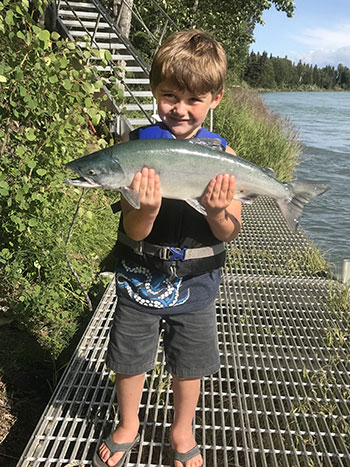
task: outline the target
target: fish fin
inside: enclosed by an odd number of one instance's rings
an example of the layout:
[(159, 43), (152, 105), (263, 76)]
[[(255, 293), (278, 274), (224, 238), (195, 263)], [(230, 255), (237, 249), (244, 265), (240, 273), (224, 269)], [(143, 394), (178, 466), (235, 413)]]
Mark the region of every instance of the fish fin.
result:
[(188, 141), (189, 143), (210, 147), (217, 150), (224, 151), (224, 148), (220, 139), (216, 138), (210, 139), (212, 138), (190, 138)]
[(197, 199), (187, 199), (186, 201), (190, 206), (196, 210), (201, 214), (205, 216), (207, 215), (207, 213), (205, 209), (200, 203)]
[(234, 198), (236, 200), (240, 201), (245, 204), (252, 204), (258, 196), (257, 194), (253, 194), (247, 195), (239, 193), (235, 193)]
[(320, 184), (295, 183), (291, 185), (293, 189), (293, 196), (291, 200), (282, 199), (276, 200), (277, 203), (291, 231), (295, 233), (301, 216), (305, 205), (306, 204), (325, 192), (330, 188), (326, 185)]
[(134, 208), (136, 209), (140, 209), (140, 201), (139, 194), (138, 192), (127, 187), (121, 187), (119, 190), (128, 203)]

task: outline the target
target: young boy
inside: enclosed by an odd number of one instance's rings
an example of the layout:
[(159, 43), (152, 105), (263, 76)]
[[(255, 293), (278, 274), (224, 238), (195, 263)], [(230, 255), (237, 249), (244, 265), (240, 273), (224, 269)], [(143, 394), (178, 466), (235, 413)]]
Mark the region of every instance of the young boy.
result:
[[(107, 360), (107, 366), (116, 372), (116, 388), (120, 417), (118, 427), (101, 445), (95, 454), (93, 466), (123, 466), (126, 455), (139, 440), (139, 426), (138, 409), (146, 372), (153, 368), (161, 321), (164, 329), (164, 345), (167, 369), (173, 376), (174, 421), (171, 428), (170, 441), (175, 467), (197, 467), (204, 463), (193, 436), (192, 423), (200, 391), (200, 378), (219, 371), (215, 309), (214, 303), (220, 281), (220, 270), (225, 258), (224, 243), (233, 240), (240, 230), (241, 204), (233, 199), (235, 178), (226, 174), (219, 174), (211, 180), (200, 200), (208, 215), (203, 216), (185, 202), (162, 198), (159, 177), (145, 160), (145, 167), (133, 177), (131, 188), (140, 193), (140, 210), (132, 208), (125, 199), (121, 199), (122, 214), (120, 222), (117, 249), (118, 263), (116, 273), (118, 303), (110, 338)], [(158, 138), (218, 138), (227, 152), (235, 154), (224, 139), (202, 127), (209, 109), (214, 109), (222, 100), (227, 58), (222, 46), (202, 31), (191, 30), (173, 34), (161, 46), (154, 58), (150, 78), (152, 91), (157, 101), (161, 123), (131, 131), (130, 139)], [(195, 254), (186, 259), (189, 252)]]

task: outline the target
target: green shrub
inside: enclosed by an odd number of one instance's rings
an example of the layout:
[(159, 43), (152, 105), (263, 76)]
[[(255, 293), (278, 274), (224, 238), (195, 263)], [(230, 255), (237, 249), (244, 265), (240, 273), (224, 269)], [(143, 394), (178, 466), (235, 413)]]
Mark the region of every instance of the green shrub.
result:
[[(36, 13), (29, 10), (29, 2), (11, 2), (4, 0), (0, 7), (0, 99), (2, 103), (0, 113), (0, 186), (1, 240), (0, 253), (1, 309), (12, 315), (31, 330), (55, 359), (70, 340), (86, 307), (81, 289), (69, 270), (66, 259), (65, 242), (81, 191), (64, 185), (64, 179), (71, 174), (63, 167), (66, 162), (109, 144), (106, 137), (98, 136), (94, 127), (99, 127), (99, 135), (103, 135), (107, 116), (103, 108), (102, 82), (96, 79), (92, 69), (86, 65), (89, 56), (101, 52), (89, 50), (80, 51), (75, 44), (35, 24), (31, 17)], [(109, 212), (110, 201), (106, 193), (93, 191), (86, 195), (69, 247), (72, 263), (87, 290), (96, 284), (100, 261), (113, 244), (116, 220)], [(40, 2), (36, 2), (40, 13)]]
[(268, 167), (273, 169), (277, 178), (282, 181), (290, 181), (293, 176), (296, 165), (299, 161), (301, 152), (301, 147), (296, 130), (288, 120), (284, 120), (279, 114), (271, 112), (256, 92), (248, 91), (241, 88), (234, 88), (226, 92), (223, 100), (215, 111), (214, 124), (214, 130), (226, 138), (230, 146), (236, 151), (239, 156), (252, 162), (262, 167)]

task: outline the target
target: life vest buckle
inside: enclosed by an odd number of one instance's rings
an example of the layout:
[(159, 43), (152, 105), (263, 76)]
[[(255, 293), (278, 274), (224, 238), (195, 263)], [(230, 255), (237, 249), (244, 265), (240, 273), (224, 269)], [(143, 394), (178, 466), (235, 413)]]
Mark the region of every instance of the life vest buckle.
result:
[(172, 261), (176, 260), (185, 261), (185, 253), (187, 249), (186, 247), (182, 249), (174, 247), (166, 247), (162, 248), (159, 255), (162, 260)]

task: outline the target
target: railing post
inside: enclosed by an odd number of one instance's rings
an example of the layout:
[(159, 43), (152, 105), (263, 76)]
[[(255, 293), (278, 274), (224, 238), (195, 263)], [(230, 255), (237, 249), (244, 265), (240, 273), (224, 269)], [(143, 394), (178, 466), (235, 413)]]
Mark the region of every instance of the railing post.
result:
[(51, 31), (55, 30), (56, 28), (57, 15), (58, 7), (56, 7), (55, 1), (50, 1), (47, 6), (45, 10), (44, 16), (44, 20), (45, 28)]
[(345, 284), (349, 282), (350, 280), (350, 259), (344, 259), (343, 262), (342, 278), (342, 282)]
[(91, 37), (91, 42), (95, 42), (96, 43), (95, 39), (98, 27), (100, 22), (101, 15), (99, 12), (96, 20), (96, 22), (95, 27), (93, 33), (93, 35)]
[(164, 37), (168, 26), (168, 19), (166, 19), (164, 27), (159, 39), (158, 44), (156, 51), (157, 51), (161, 44), (162, 44), (163, 40)]

